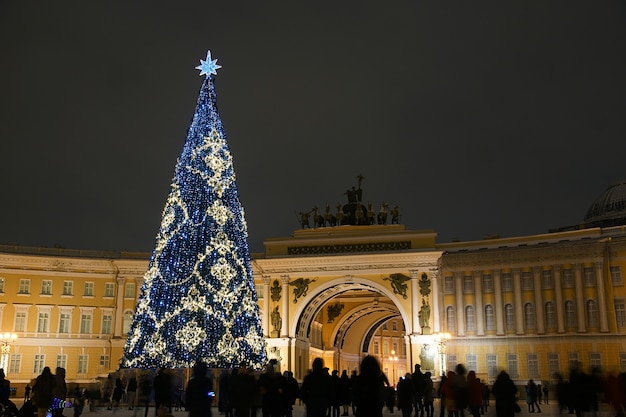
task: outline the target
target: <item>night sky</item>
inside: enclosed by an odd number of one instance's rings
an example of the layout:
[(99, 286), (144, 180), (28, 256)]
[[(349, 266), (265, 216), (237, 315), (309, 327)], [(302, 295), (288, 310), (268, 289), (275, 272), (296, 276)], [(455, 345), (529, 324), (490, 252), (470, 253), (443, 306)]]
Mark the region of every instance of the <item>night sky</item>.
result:
[(347, 202), (344, 192), (363, 174), (363, 201), (401, 207), (401, 223), (412, 229), (435, 229), (438, 242), (481, 239), (487, 235), (514, 236), (540, 233), (581, 222), (589, 205), (612, 183), (626, 178), (626, 3), (622, 1), (253, 1), (0, 1), (0, 179), (3, 190), (0, 200), (0, 243), (102, 250), (152, 251), (172, 177), (194, 112), (202, 79), (194, 68), (209, 50), (222, 67), (215, 78), (218, 106), (233, 157), (241, 201), (246, 211), (251, 251), (261, 252), (264, 239), (290, 236), (299, 226), (299, 212)]

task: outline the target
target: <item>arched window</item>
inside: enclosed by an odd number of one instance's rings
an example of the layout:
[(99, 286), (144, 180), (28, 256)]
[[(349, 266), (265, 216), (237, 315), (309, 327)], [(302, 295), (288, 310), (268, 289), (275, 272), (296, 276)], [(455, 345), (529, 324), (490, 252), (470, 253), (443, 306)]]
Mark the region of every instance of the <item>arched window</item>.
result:
[(535, 311), (532, 303), (526, 303), (524, 306), (525, 329), (535, 329), (536, 327)]
[(569, 300), (565, 302), (565, 311), (566, 327), (571, 328), (575, 328), (577, 323), (576, 316), (576, 311), (574, 302), (570, 300)]
[(515, 330), (514, 319), (514, 312), (512, 304), (506, 304), (504, 308), (505, 312), (505, 325), (507, 330)]
[(587, 325), (590, 327), (598, 327), (599, 325), (598, 320), (598, 316), (597, 303), (593, 300), (588, 300), (586, 304), (587, 316)]
[(447, 331), (451, 333), (455, 332), (456, 330), (456, 320), (454, 307), (450, 306), (446, 308), (446, 319)]
[(495, 330), (494, 311), (493, 306), (491, 305), (486, 305), (485, 308), (485, 327), (487, 331), (491, 331)]
[(474, 332), (475, 330), (475, 315), (473, 306), (470, 305), (465, 308), (465, 312), (466, 330), (470, 332)]
[(546, 327), (549, 329), (554, 329), (557, 327), (556, 324), (556, 317), (554, 305), (551, 301), (545, 303), (545, 313)]

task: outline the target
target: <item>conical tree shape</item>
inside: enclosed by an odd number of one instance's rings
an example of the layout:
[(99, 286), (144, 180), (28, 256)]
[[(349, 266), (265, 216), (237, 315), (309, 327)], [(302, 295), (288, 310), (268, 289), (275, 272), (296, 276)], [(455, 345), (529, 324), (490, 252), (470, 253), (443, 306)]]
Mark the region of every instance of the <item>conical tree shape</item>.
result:
[(161, 226), (140, 293), (133, 322), (130, 327), (121, 366), (136, 368), (186, 368), (201, 360), (211, 367), (228, 368), (244, 363), (253, 368), (260, 368), (266, 361), (265, 343), (260, 323), (259, 310), (252, 275), (244, 212), (239, 200), (231, 156), (217, 107), (212, 75), (218, 67), (208, 53), (207, 61), (201, 61), (201, 75), (206, 74), (184, 148), (178, 160), (169, 195), (163, 211)]

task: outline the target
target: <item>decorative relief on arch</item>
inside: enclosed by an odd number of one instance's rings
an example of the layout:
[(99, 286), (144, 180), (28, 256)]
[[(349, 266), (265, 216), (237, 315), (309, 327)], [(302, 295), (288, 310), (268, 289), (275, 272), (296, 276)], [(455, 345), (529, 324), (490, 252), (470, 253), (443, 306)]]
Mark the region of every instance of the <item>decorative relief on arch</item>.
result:
[(289, 285), (294, 286), (293, 292), (294, 296), (293, 303), (297, 303), (299, 298), (307, 295), (309, 283), (316, 282), (317, 278), (312, 279), (304, 278), (299, 278), (295, 280), (290, 282), (289, 281)]
[(407, 291), (408, 285), (407, 287), (406, 281), (410, 280), (410, 277), (399, 273), (395, 273), (397, 274), (392, 274), (388, 277), (383, 277), (383, 280), (387, 280), (391, 282), (391, 286), (394, 293), (400, 295), (405, 299), (407, 299)]
[(327, 312), (328, 318), (327, 323), (332, 323), (336, 317), (337, 318), (340, 315), (344, 307), (344, 304), (338, 303), (336, 304), (327, 306)]

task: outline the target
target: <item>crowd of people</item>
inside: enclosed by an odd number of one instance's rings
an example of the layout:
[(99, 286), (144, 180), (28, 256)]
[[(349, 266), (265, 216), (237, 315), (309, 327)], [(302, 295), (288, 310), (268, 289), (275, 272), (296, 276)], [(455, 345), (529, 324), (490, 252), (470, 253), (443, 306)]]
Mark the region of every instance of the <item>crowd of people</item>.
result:
[[(221, 371), (215, 395), (212, 374), (205, 363), (196, 363), (185, 390), (174, 388), (173, 371), (163, 368), (158, 369), (153, 377), (150, 373), (139, 374), (134, 371), (131, 375), (111, 374), (102, 394), (108, 402), (108, 409), (115, 411), (123, 401), (131, 411), (138, 405), (145, 406), (144, 417), (148, 417), (150, 406), (154, 401), (154, 416), (159, 417), (171, 417), (174, 404), (188, 412), (190, 417), (210, 417), (212, 406), (217, 406), (218, 412), (226, 417), (293, 417), (293, 408), (299, 398), (305, 406), (307, 417), (382, 417), (384, 406), (392, 412), (396, 409), (405, 417), (480, 417), (487, 412), (492, 394), (495, 399), (495, 413), (497, 417), (511, 417), (522, 412), (519, 395), (523, 393), (528, 413), (542, 413), (541, 404), (549, 405), (549, 394), (554, 391), (561, 414), (574, 414), (578, 417), (597, 414), (601, 396), (611, 406), (617, 417), (626, 417), (626, 373), (601, 375), (598, 369), (586, 374), (578, 367), (571, 368), (568, 380), (559, 375), (551, 388), (529, 379), (524, 387), (517, 387), (507, 372), (501, 370), (491, 388), (479, 379), (473, 369), (468, 372), (462, 363), (442, 376), (436, 389), (430, 372), (423, 373), (419, 364), (415, 366), (414, 373), (407, 373), (398, 380), (395, 386), (391, 385), (374, 355), (362, 358), (358, 371), (329, 371), (321, 358), (314, 358), (311, 368), (300, 386), (290, 371), (278, 372), (276, 360), (270, 360), (264, 372), (257, 374), (243, 364), (238, 368)], [(25, 391), (25, 404), (20, 411), (10, 399), (10, 383), (0, 368), (0, 404), (17, 416), (63, 417), (63, 408), (72, 406), (74, 417), (79, 417), (89, 396), (87, 391), (76, 386), (71, 395), (73, 402), (65, 402), (68, 393), (64, 368), (57, 368), (54, 375), (48, 366)], [(435, 398), (439, 398), (439, 409), (435, 410)]]

